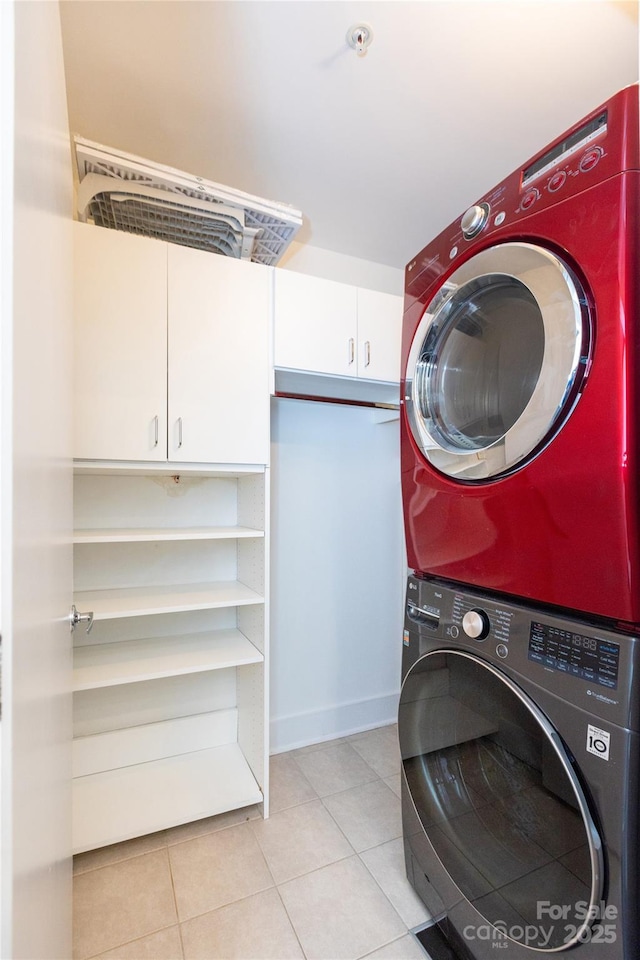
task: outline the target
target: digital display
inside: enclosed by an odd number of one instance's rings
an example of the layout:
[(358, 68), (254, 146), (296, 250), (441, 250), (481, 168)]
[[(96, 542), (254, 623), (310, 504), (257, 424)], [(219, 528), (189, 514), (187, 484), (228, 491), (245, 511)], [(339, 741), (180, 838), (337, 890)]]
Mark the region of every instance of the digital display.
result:
[(561, 160), (572, 154), (585, 145), (606, 129), (607, 125), (607, 111), (604, 111), (596, 117), (571, 134), (559, 144), (541, 156), (523, 171), (523, 186), (547, 169), (554, 166)]
[(620, 646), (610, 641), (558, 628), (536, 621), (531, 621), (528, 651), (528, 659), (554, 669), (589, 681), (611, 689), (617, 689)]

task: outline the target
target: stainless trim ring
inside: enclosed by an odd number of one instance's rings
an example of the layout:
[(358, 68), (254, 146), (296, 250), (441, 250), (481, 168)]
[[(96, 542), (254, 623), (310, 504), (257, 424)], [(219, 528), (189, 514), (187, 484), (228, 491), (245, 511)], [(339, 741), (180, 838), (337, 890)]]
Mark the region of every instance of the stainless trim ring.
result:
[[(579, 282), (570, 269), (559, 257), (539, 246), (514, 242), (497, 245), (477, 254), (460, 266), (445, 282), (428, 304), (415, 333), (407, 362), (405, 400), (408, 421), (416, 443), (429, 462), (443, 473), (459, 480), (481, 481), (507, 473), (545, 447), (567, 419), (578, 398), (588, 363), (590, 328), (586, 296)], [(424, 400), (431, 395), (437, 368), (437, 346), (447, 334), (447, 314), (464, 302), (465, 296), (504, 281), (517, 281), (529, 291), (540, 311), (544, 330), (544, 350), (541, 369), (531, 395), (522, 413), (503, 435), (484, 446), (465, 442), (464, 436), (453, 438), (444, 435)], [(425, 360), (423, 356), (427, 338), (431, 339), (435, 359)]]

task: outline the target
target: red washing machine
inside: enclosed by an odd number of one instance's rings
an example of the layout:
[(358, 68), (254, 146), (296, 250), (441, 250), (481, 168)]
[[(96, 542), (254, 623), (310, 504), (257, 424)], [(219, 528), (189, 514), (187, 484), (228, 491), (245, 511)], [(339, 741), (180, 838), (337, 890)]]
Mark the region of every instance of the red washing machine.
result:
[(638, 437), (640, 430), (640, 318), (639, 314), (640, 204), (639, 88), (637, 84), (620, 92), (501, 183), (434, 240), (406, 267), (403, 339), (402, 486), (409, 564), (418, 573), (640, 627), (640, 471)]

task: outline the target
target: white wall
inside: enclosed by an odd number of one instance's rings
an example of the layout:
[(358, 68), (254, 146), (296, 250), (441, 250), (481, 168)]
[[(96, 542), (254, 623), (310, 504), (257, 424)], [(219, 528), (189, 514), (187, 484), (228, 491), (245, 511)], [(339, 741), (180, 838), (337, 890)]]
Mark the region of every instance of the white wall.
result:
[[(399, 692), (403, 604), (406, 568), (402, 519), (399, 454), (399, 421), (379, 422), (380, 411), (361, 406), (278, 399), (272, 404), (272, 503), (271, 752), (275, 753), (396, 721)], [(404, 271), (293, 241), (279, 264), (281, 268), (399, 295), (403, 293)]]
[(312, 245), (292, 242), (277, 265), (282, 268), (392, 294), (402, 295), (404, 287), (404, 272), (400, 269), (323, 249)]
[(380, 412), (366, 407), (275, 399), (272, 411), (272, 592), (271, 749), (274, 753), (395, 721), (400, 680), (404, 575), (404, 551), (401, 516), (398, 420), (377, 423)]

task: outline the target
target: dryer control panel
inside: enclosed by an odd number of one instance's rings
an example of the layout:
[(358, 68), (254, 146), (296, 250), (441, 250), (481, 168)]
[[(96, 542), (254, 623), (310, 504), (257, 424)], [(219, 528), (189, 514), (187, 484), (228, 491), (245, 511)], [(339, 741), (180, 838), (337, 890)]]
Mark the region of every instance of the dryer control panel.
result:
[(638, 88), (637, 83), (619, 92), (507, 177), (490, 192), (482, 197), (413, 258), (407, 266), (405, 274), (405, 290), (408, 295), (407, 306), (415, 299), (424, 301), (429, 288), (461, 260), (468, 256), (482, 245), (501, 242), (505, 233), (531, 229), (522, 222), (533, 214), (551, 207), (625, 171), (638, 169), (640, 165), (640, 143), (638, 135)]
[(437, 650), (464, 649), (502, 669), (514, 679), (523, 678), (575, 704), (582, 706), (595, 715), (633, 729), (640, 729), (640, 638), (617, 632), (587, 621), (565, 617), (520, 603), (495, 598), (434, 580), (411, 576), (408, 581), (404, 636), (403, 677), (420, 656)]

